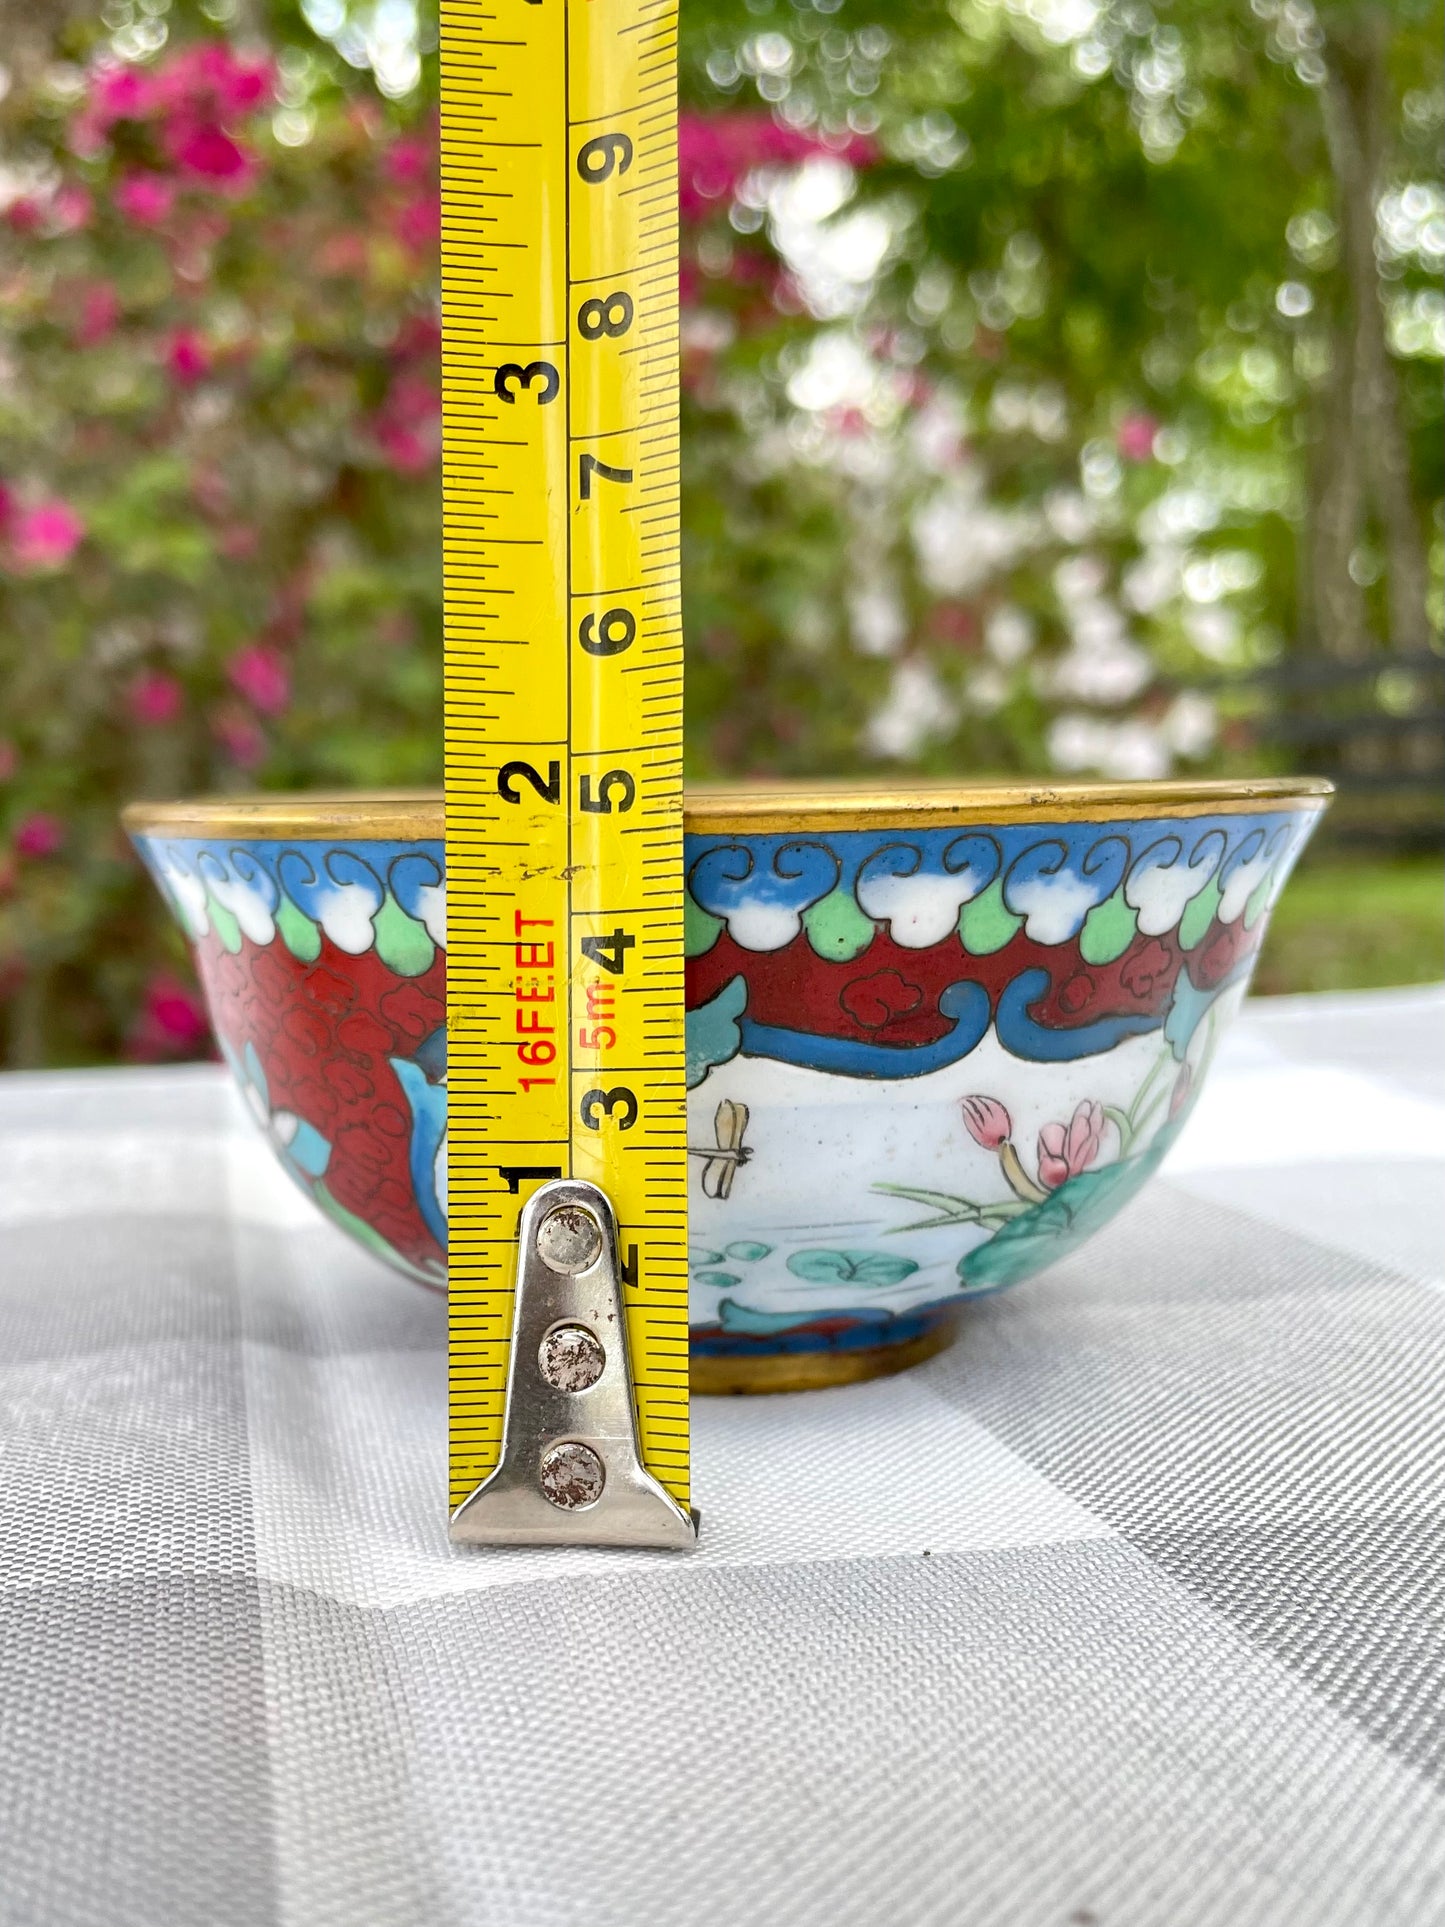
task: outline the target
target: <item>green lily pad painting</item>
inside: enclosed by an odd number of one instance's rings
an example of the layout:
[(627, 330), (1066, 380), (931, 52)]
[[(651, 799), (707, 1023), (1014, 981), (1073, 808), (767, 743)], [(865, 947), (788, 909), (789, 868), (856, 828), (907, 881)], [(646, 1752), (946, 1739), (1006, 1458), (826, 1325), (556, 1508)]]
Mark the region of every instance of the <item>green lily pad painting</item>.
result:
[(854, 1250), (810, 1249), (789, 1255), (786, 1268), (796, 1276), (813, 1283), (851, 1283), (881, 1288), (895, 1285), (919, 1269), (915, 1261), (897, 1254)]
[(959, 1261), (957, 1271), (966, 1291), (983, 1293), (1017, 1283), (1073, 1252), (1132, 1198), (1157, 1168), (1177, 1134), (1177, 1126), (1167, 1126), (1142, 1154), (1072, 1176), (1044, 1199), (1005, 1223), (988, 1241), (974, 1248)]

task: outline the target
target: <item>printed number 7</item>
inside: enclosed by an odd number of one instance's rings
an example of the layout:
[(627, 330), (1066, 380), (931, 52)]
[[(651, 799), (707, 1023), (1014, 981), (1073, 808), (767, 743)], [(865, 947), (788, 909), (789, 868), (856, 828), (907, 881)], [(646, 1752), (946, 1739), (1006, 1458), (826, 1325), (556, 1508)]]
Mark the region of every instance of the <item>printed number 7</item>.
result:
[(592, 498), (592, 479), (594, 475), (608, 481), (619, 483), (630, 483), (633, 479), (633, 469), (612, 466), (601, 462), (590, 453), (584, 452), (579, 456), (579, 496), (583, 502)]

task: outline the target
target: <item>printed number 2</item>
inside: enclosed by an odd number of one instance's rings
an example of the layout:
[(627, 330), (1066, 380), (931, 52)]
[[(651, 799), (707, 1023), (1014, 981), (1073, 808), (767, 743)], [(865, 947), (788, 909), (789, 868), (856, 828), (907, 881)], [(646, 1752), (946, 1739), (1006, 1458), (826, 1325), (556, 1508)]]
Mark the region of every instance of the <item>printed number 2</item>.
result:
[(634, 470), (605, 464), (586, 451), (579, 455), (579, 494), (581, 500), (586, 501), (592, 498), (592, 480), (594, 476), (616, 483), (631, 483)]
[(502, 766), (498, 773), (497, 782), (498, 794), (503, 801), (514, 804), (521, 802), (521, 795), (516, 786), (519, 780), (528, 784), (543, 801), (556, 805), (561, 799), (561, 765), (559, 760), (549, 761), (546, 778), (530, 763), (515, 759)]

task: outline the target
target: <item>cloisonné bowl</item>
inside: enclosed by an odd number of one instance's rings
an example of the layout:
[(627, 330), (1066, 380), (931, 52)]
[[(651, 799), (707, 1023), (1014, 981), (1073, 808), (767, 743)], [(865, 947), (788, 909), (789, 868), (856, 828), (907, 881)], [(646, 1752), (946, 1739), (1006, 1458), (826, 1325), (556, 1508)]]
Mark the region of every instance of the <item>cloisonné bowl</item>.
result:
[[(1272, 904), (1329, 798), (1327, 783), (1284, 781), (742, 790), (690, 793), (686, 810), (687, 1021), (693, 1378), (699, 1390), (784, 1389), (861, 1377), (916, 1361), (948, 1341), (961, 1303), (1023, 1280), (1074, 1249), (1140, 1189), (1182, 1127), (1222, 1030), (1244, 993)], [(437, 793), (249, 798), (132, 806), (125, 823), (193, 947), (219, 1044), (279, 1159), (328, 1216), (403, 1273), (443, 1286), (447, 1243), (445, 868), (442, 797)]]

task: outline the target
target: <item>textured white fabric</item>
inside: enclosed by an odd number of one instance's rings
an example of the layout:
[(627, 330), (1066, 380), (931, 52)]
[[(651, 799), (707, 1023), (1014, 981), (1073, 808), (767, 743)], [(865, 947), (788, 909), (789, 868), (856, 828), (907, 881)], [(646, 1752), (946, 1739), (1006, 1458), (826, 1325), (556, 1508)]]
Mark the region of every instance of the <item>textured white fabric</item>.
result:
[(756, 1922), (966, 1927), (1414, 1927), (1445, 1918), (1445, 1186), (1445, 993), (1434, 991), (1249, 1006), (1165, 1172), (1114, 1226), (1043, 1278), (972, 1308), (954, 1351), (903, 1377), (819, 1395), (694, 1403), (695, 1481), (704, 1534), (696, 1555), (454, 1550), (443, 1527), (445, 1305), (356, 1252), (290, 1188), (214, 1068), (15, 1076), (0, 1085), (0, 1927), (707, 1927)]

